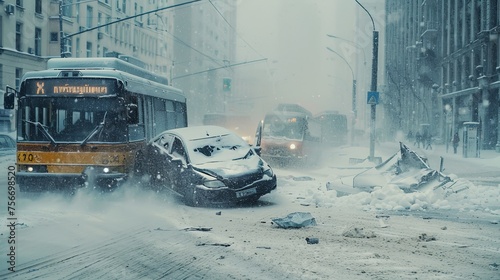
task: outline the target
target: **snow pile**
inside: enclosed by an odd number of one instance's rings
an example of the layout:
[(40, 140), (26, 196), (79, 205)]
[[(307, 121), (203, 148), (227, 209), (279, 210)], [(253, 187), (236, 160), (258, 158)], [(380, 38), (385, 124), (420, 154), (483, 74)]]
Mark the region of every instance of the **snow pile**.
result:
[[(339, 167), (347, 162), (345, 158), (331, 156), (337, 166), (324, 167), (313, 172), (319, 174), (310, 180), (301, 180), (297, 178), (305, 178), (290, 170), (279, 170), (286, 176), (279, 176), (280, 181), (278, 185), (291, 194), (291, 188), (297, 191), (296, 201), (305, 206), (328, 207), (334, 207), (340, 205), (358, 208), (367, 211), (378, 211), (383, 210), (404, 211), (448, 210), (453, 209), (461, 211), (480, 211), (500, 216), (500, 188), (486, 185), (474, 184), (453, 174), (449, 175), (453, 182), (446, 185), (451, 187), (439, 187), (439, 181), (414, 191), (404, 187), (416, 182), (415, 172), (410, 172), (408, 176), (395, 180), (387, 180), (386, 176), (372, 168), (364, 161), (360, 167), (346, 168)], [(370, 174), (362, 179), (374, 187), (368, 189), (352, 187), (354, 179), (359, 173)], [(357, 156), (354, 150), (342, 153), (348, 156)], [(499, 159), (490, 159), (484, 160), (485, 164), (490, 162), (497, 163)], [(464, 166), (464, 171), (469, 167)]]

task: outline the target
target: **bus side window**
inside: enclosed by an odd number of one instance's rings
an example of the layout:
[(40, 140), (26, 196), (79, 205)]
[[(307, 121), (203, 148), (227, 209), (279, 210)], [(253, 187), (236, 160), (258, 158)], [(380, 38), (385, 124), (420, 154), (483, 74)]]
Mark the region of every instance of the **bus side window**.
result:
[(139, 122), (138, 105), (133, 103), (131, 103), (127, 105), (127, 123), (130, 124), (138, 124)]

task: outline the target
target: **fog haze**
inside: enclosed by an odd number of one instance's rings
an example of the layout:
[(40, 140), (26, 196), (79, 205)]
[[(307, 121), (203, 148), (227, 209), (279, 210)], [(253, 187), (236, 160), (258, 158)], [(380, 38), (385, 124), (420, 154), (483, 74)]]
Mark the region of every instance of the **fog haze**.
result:
[(326, 47), (339, 50), (354, 68), (356, 53), (344, 53), (337, 42), (325, 34), (333, 34), (349, 40), (354, 40), (355, 20), (355, 2), (337, 1), (290, 1), (278, 0), (270, 1), (258, 0), (256, 1), (240, 1), (237, 6), (238, 14), (238, 45), (237, 54), (239, 61), (250, 61), (264, 58), (268, 60), (244, 65), (235, 69), (237, 76), (235, 91), (254, 102), (255, 107), (267, 110), (281, 102), (298, 103), (315, 113), (325, 110), (336, 110), (347, 115), (351, 111), (352, 87), (352, 75), (346, 63), (334, 53), (328, 51)]

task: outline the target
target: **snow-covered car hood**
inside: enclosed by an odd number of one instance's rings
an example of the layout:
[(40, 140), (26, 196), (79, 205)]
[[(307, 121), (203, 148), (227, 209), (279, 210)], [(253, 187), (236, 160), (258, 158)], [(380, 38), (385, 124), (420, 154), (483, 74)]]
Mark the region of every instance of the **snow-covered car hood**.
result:
[(262, 172), (263, 166), (267, 166), (260, 157), (253, 155), (247, 158), (236, 159), (229, 161), (219, 161), (209, 162), (201, 164), (196, 164), (192, 166), (196, 169), (207, 171), (212, 175), (216, 175), (223, 178), (230, 178), (235, 176), (248, 174)]

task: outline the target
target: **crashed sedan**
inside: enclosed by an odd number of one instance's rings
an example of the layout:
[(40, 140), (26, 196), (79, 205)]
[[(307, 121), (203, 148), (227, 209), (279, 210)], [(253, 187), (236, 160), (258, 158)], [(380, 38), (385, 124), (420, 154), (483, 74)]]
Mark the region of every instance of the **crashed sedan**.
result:
[(136, 170), (142, 174), (146, 174), (150, 179), (150, 184), (156, 191), (171, 190), (183, 197), (185, 204), (192, 206), (207, 205), (218, 205), (239, 202), (255, 202), (263, 195), (269, 193), (277, 187), (277, 180), (272, 168), (259, 156), (255, 149), (236, 134), (222, 127), (216, 126), (197, 126), (168, 130), (158, 135), (150, 141), (145, 152), (140, 156)]

